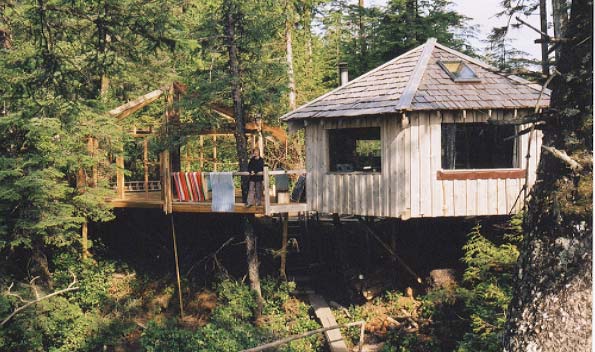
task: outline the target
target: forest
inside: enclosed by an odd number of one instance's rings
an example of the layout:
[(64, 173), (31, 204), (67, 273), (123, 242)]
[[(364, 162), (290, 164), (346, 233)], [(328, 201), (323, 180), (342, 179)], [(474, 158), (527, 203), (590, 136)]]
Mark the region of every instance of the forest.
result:
[[(506, 0), (484, 11), (507, 22), (480, 41), (480, 30), (453, 0), (388, 0), (374, 6), (363, 0), (0, 0), (0, 351), (416, 351), (591, 351), (592, 290), (593, 108), (593, 2), (589, 0)], [(390, 218), (311, 211), (270, 215), (253, 206), (227, 214), (200, 211), (178, 212), (166, 208), (172, 189), (170, 171), (245, 172), (233, 180), (240, 204), (247, 201), (249, 156), (259, 147), (268, 170), (307, 170), (307, 140), (304, 130), (293, 131), (280, 117), (342, 85), (339, 67), (347, 67), (350, 81), (420, 46), (436, 42), (537, 88), (539, 99), (528, 115), (513, 115), (513, 140), (543, 135), (533, 188), (518, 181), (519, 191), (509, 215)], [(528, 27), (532, 37), (522, 39), (542, 48), (538, 60), (511, 45), (510, 30), (514, 27)], [(380, 142), (360, 144), (369, 159), (380, 160)], [(124, 191), (142, 198), (148, 206), (133, 207), (122, 201)], [(163, 203), (149, 202), (149, 186), (167, 200)], [(523, 21), (528, 15), (541, 18), (539, 29)], [(297, 172), (286, 176), (291, 187), (299, 185)], [(538, 106), (545, 92), (550, 92), (548, 109)], [(343, 347), (333, 345), (330, 332), (338, 333)], [(265, 198), (281, 171), (270, 182), (266, 173)]]

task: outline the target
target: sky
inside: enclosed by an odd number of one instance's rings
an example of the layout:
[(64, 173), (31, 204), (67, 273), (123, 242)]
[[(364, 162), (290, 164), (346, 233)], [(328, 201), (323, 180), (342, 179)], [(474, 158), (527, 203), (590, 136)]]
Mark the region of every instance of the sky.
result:
[[(472, 40), (471, 44), (475, 47), (482, 49), (486, 47), (486, 44), (480, 41), (485, 39), (493, 27), (502, 26), (506, 24), (507, 18), (498, 18), (494, 15), (502, 10), (499, 4), (502, 0), (452, 0), (456, 11), (468, 17), (472, 18), (470, 25), (478, 25), (480, 31), (478, 40)], [(540, 58), (540, 46), (533, 41), (539, 37), (537, 33), (525, 26), (519, 28), (511, 28), (508, 36), (512, 40), (511, 44), (514, 48), (528, 53), (530, 57)], [(386, 6), (387, 0), (365, 0), (365, 6)], [(529, 17), (523, 17), (524, 20), (539, 28), (539, 16), (536, 14)], [(516, 23), (516, 19), (512, 19), (511, 23)]]

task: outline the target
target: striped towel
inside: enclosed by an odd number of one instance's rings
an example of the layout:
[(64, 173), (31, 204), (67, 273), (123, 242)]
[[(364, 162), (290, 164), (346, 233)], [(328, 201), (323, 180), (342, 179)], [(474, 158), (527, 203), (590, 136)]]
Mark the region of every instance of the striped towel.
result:
[(193, 201), (198, 202), (205, 201), (205, 196), (201, 172), (191, 172), (187, 173), (190, 183), (189, 181)]
[(234, 210), (235, 195), (232, 172), (212, 172), (209, 174), (212, 190), (212, 210), (218, 212), (230, 212)]
[(178, 201), (183, 202), (184, 202), (189, 200), (189, 196), (187, 192), (187, 187), (185, 178), (181, 172), (172, 172), (172, 177), (174, 181), (174, 186), (178, 199)]
[(178, 201), (183, 202), (198, 202), (205, 201), (205, 195), (203, 179), (201, 172), (173, 172), (172, 176)]

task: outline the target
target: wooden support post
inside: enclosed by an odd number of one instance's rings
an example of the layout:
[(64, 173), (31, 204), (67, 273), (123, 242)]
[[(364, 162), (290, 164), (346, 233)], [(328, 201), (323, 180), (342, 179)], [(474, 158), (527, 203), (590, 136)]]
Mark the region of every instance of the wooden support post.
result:
[[(370, 236), (368, 232), (367, 231), (364, 235), (366, 252), (365, 257), (365, 267), (366, 271), (371, 271), (372, 265), (372, 250)], [(367, 221), (369, 222), (373, 222), (373, 219), (368, 218)]]
[(168, 214), (172, 213), (172, 205), (173, 199), (171, 183), (171, 176), (170, 155), (168, 150), (162, 151), (161, 164), (162, 193), (164, 202), (163, 207), (164, 213)]
[(264, 140), (262, 132), (262, 119), (258, 119), (257, 122), (258, 132), (258, 145), (259, 151), (261, 156), (264, 157)]
[(119, 154), (121, 155), (116, 156), (116, 179), (117, 191), (117, 195), (119, 199), (124, 199), (125, 197), (124, 186), (125, 181), (124, 174), (124, 159), (123, 155)]
[(148, 192), (149, 184), (148, 167), (149, 169), (148, 162), (148, 139), (145, 137), (143, 140), (143, 160), (144, 182), (144, 186), (145, 198), (148, 199), (149, 197)]
[(399, 220), (394, 220), (392, 221), (391, 222), (391, 243), (390, 243), (392, 251), (395, 252), (396, 252), (397, 248), (397, 241), (396, 243), (397, 235), (397, 221)]
[(88, 250), (88, 223), (85, 221), (82, 225), (82, 232), (81, 230), (82, 238), (82, 243), (81, 241), (82, 247), (82, 258), (84, 259), (88, 258), (89, 253)]
[(280, 256), (281, 254), (280, 272), (280, 276), (283, 280), (287, 281), (286, 266), (287, 253), (288, 235), (288, 213), (281, 214), (282, 222), (282, 242), (281, 251)]
[(265, 210), (265, 214), (270, 215), (270, 201), (269, 188), (270, 190), (269, 183), (269, 171), (268, 167), (265, 166), (263, 170), (263, 176), (264, 196), (263, 194), (264, 200)]
[(213, 171), (217, 172), (217, 135), (215, 135), (217, 134), (213, 135)]
[(170, 218), (171, 222), (172, 236), (173, 244), (176, 274), (176, 277), (178, 289), (178, 293), (180, 313), (180, 317), (184, 319), (184, 314), (182, 294), (181, 283), (178, 254), (176, 236), (175, 229), (174, 218), (172, 213)]
[(199, 136), (200, 150), (200, 157), (199, 161), (200, 165), (200, 171), (202, 172), (204, 169), (204, 138), (201, 134), (201, 136)]

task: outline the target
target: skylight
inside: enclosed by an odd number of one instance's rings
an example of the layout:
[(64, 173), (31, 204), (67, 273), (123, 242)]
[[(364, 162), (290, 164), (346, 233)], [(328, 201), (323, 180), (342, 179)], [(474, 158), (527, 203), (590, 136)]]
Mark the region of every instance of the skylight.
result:
[(450, 77), (453, 81), (458, 82), (479, 82), (480, 78), (476, 74), (467, 64), (461, 61), (438, 61), (438, 63), (441, 67)]

